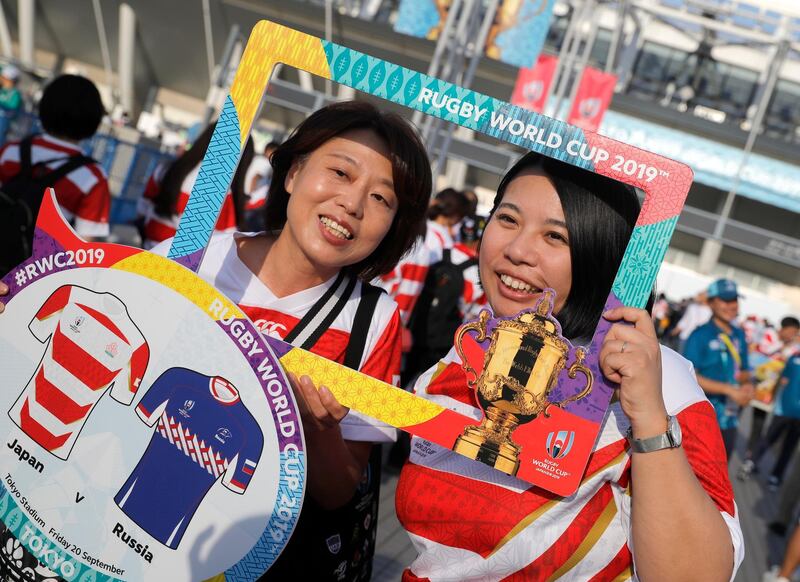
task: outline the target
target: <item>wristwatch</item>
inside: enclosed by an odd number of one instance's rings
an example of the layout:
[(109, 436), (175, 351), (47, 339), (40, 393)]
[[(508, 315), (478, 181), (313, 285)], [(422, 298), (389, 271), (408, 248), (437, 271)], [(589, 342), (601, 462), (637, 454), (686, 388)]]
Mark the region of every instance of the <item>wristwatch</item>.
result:
[(682, 434), (680, 425), (676, 417), (667, 415), (667, 421), (668, 425), (665, 433), (660, 435), (644, 439), (634, 439), (632, 433), (632, 427), (628, 427), (627, 438), (630, 443), (633, 452), (642, 453), (646, 453), (660, 450), (668, 448), (676, 448), (682, 445)]

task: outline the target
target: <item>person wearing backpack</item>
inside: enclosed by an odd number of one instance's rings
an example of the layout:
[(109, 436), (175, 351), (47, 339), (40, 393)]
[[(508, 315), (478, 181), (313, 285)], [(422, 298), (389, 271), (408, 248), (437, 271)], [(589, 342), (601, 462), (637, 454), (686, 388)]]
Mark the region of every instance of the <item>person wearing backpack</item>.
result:
[(0, 276), (30, 256), (35, 221), (46, 188), (53, 187), (61, 211), (81, 237), (94, 240), (105, 238), (109, 233), (109, 213), (111, 201), (107, 177), (100, 165), (81, 151), (79, 143), (95, 134), (104, 114), (104, 108), (97, 88), (89, 79), (74, 75), (61, 75), (50, 82), (44, 91), (39, 106), (39, 117), (45, 133), (28, 137), (20, 142), (8, 143), (0, 151), (0, 250)]
[[(412, 337), (412, 345), (405, 362), (402, 379), (404, 384), (411, 381), (418, 374), (437, 362), (452, 346), (455, 332), (468, 314), (475, 311), (474, 303), (480, 303), (481, 295), (476, 252), (465, 243), (451, 244), (440, 250), (439, 259), (433, 261), (429, 268), (420, 294), (410, 318), (408, 326)], [(468, 202), (461, 192), (453, 191), (463, 199), (463, 209), (467, 208)], [(437, 231), (429, 229), (429, 236), (426, 242), (430, 243), (430, 233)], [(460, 216), (456, 222), (461, 223), (465, 216)], [(469, 235), (469, 225), (463, 234)], [(437, 252), (433, 247), (432, 254)]]

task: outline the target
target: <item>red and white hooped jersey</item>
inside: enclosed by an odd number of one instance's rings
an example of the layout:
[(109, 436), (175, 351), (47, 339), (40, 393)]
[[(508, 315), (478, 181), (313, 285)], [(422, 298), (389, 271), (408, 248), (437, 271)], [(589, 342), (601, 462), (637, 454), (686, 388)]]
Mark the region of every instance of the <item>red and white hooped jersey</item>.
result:
[[(281, 339), (296, 325), (335, 282), (335, 277), (317, 286), (283, 297), (277, 297), (238, 258), (235, 237), (255, 236), (255, 233), (226, 233), (212, 235), (198, 274), (237, 304), (264, 334)], [(400, 321), (397, 305), (385, 294), (381, 294), (372, 319), (359, 371), (370, 376), (394, 385), (399, 383), (401, 349), (400, 344)], [(343, 363), (363, 285), (359, 281), (345, 306), (310, 351), (335, 362)], [(351, 410), (339, 425), (346, 440), (380, 442), (395, 440), (397, 429)], [(151, 251), (165, 256), (172, 241), (168, 239)]]
[[(414, 437), (409, 460), (402, 471), (396, 493), (397, 516), (420, 554), (403, 575), (403, 581), (577, 580), (588, 581), (636, 580), (632, 547), (630, 470), (631, 456), (625, 435), (630, 424), (617, 401), (609, 407), (583, 479), (576, 494), (564, 499), (429, 442)], [(719, 509), (729, 529), (735, 556), (734, 575), (743, 558), (744, 545), (727, 469), (726, 457), (714, 411), (697, 384), (691, 364), (673, 351), (662, 347), (664, 399), (669, 413), (678, 417), (683, 433), (683, 449), (701, 485)], [(482, 417), (454, 349), (434, 368), (425, 373), (416, 384), (417, 394), (477, 419)]]
[(130, 405), (145, 372), (149, 358), (149, 349), (144, 337), (131, 319), (124, 304), (113, 294), (95, 292), (78, 286), (66, 285), (56, 290), (41, 307), (29, 325), (30, 332), (41, 342), (48, 342), (44, 355), (33, 376), (9, 412), (10, 417), (24, 432), (41, 446), (63, 460), (67, 458), (93, 408), (109, 387), (112, 398), (125, 405)]
[[(53, 185), (59, 206), (66, 219), (71, 222), (79, 235), (86, 237), (106, 237), (109, 233), (109, 216), (111, 201), (107, 177), (101, 166), (95, 162), (75, 168)], [(66, 163), (68, 157), (78, 155), (83, 153), (76, 145), (49, 135), (45, 134), (33, 137), (31, 151), (31, 164), (46, 162), (47, 169), (54, 170)], [(5, 183), (20, 172), (21, 166), (19, 141), (4, 145), (0, 151), (0, 183)]]
[[(463, 321), (471, 321), (477, 319), (481, 310), (486, 306), (486, 298), (480, 283), (479, 265), (475, 264), (468, 267), (463, 271), (464, 283), (464, 288), (460, 302), (459, 308)], [(451, 260), (455, 265), (459, 265), (472, 258), (477, 258), (477, 253), (465, 245), (460, 243), (456, 243), (451, 252)]]
[(394, 299), (399, 308), (402, 325), (407, 327), (416, 302), (422, 291), (433, 254), (420, 238), (409, 253), (402, 258), (391, 272), (372, 282), (386, 290), (390, 297)]
[[(161, 164), (155, 170), (153, 174), (148, 180), (144, 193), (138, 204), (138, 213), (144, 220), (144, 235), (143, 248), (148, 249), (165, 240), (175, 236), (181, 216), (186, 206), (200, 169), (199, 163), (193, 170), (188, 173), (181, 186), (181, 190), (177, 199), (175, 213), (167, 218), (155, 213), (155, 200), (160, 190), (161, 184), (169, 164)], [(233, 198), (230, 191), (227, 191), (215, 228), (219, 232), (230, 232), (235, 230), (237, 225)]]

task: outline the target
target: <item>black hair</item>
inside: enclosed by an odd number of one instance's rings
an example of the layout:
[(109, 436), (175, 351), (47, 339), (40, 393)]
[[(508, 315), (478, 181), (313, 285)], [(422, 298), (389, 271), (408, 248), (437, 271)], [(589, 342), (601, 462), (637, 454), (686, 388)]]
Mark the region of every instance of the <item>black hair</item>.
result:
[(780, 324), (781, 328), (792, 327), (800, 329), (800, 320), (793, 316), (788, 316), (781, 319)]
[(457, 223), (469, 214), (470, 204), (469, 200), (463, 192), (450, 187), (448, 187), (437, 193), (428, 209), (427, 214), (429, 219), (434, 220), (441, 216), (452, 219)]
[[(157, 215), (168, 218), (176, 213), (177, 204), (183, 183), (188, 174), (201, 162), (211, 141), (216, 124), (215, 122), (207, 126), (203, 132), (199, 135), (191, 147), (169, 165), (161, 182), (158, 193), (155, 199), (154, 207)], [(244, 190), (244, 179), (253, 157), (254, 153), (252, 138), (248, 138), (240, 160), (230, 186), (234, 204), (237, 226), (242, 224), (246, 196)]]
[(270, 158), (273, 169), (273, 175), (269, 188), (264, 214), (266, 230), (281, 230), (286, 223), (289, 194), (285, 189), (286, 178), (293, 164), (301, 161), (329, 140), (349, 131), (364, 129), (372, 130), (385, 142), (390, 153), (394, 189), (398, 202), (398, 207), (390, 229), (374, 251), (359, 263), (345, 267), (344, 271), (367, 281), (392, 270), (399, 260), (413, 245), (419, 236), (430, 196), (432, 185), (430, 165), (425, 148), (412, 126), (397, 114), (381, 111), (370, 103), (358, 101), (346, 101), (329, 105), (316, 111), (300, 124), (284, 142), (278, 146)]
[[(641, 208), (635, 189), (627, 185), (609, 178), (531, 151), (521, 158), (503, 177), (497, 191), (490, 219), (501, 201), (509, 184), (525, 169), (539, 169), (551, 180), (559, 197), (565, 217), (569, 235), (572, 278), (570, 293), (557, 316), (565, 336), (574, 339), (591, 337), (597, 325)], [(649, 304), (651, 309), (654, 297), (651, 293)]]
[(102, 120), (105, 111), (99, 92), (93, 82), (82, 76), (65, 74), (55, 78), (45, 88), (38, 106), (39, 117), (44, 130), (51, 135), (75, 141), (86, 139), (94, 135)]

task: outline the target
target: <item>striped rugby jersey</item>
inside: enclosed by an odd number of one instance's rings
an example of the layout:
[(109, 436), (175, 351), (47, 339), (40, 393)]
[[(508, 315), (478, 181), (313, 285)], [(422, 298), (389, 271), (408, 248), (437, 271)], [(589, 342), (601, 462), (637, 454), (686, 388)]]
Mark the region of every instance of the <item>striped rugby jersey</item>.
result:
[(124, 304), (111, 293), (100, 293), (77, 286), (65, 285), (53, 292), (38, 311), (29, 325), (30, 332), (40, 341), (47, 344), (40, 364), (9, 412), (10, 417), (33, 440), (59, 458), (67, 458), (94, 406), (108, 389), (112, 398), (125, 405), (130, 404), (140, 384), (149, 360), (149, 349), (144, 337), (131, 319)]
[[(144, 235), (143, 248), (148, 249), (165, 240), (175, 236), (181, 216), (188, 202), (189, 197), (200, 170), (199, 163), (193, 170), (188, 173), (181, 186), (181, 190), (177, 199), (175, 213), (168, 217), (161, 216), (155, 212), (155, 201), (160, 191), (161, 183), (170, 164), (160, 164), (148, 180), (143, 195), (138, 204), (138, 213), (144, 220)], [(221, 232), (234, 231), (237, 226), (233, 198), (229, 190), (223, 202), (219, 217), (215, 226), (216, 231)]]
[[(583, 480), (576, 494), (564, 499), (426, 441), (413, 438), (410, 458), (401, 474), (396, 493), (397, 516), (420, 554), (403, 575), (403, 581), (581, 580), (585, 581), (636, 580), (632, 554), (630, 468), (631, 456), (625, 435), (630, 424), (617, 401), (608, 409)], [(730, 531), (735, 554), (735, 572), (743, 558), (743, 541), (728, 475), (725, 453), (714, 411), (698, 386), (690, 363), (674, 352), (662, 347), (664, 399), (669, 413), (678, 417), (683, 433), (683, 449), (700, 482), (721, 513)], [(436, 367), (423, 374), (416, 386), (417, 394), (477, 419), (482, 417), (454, 349)]]
[[(109, 216), (111, 201), (107, 177), (100, 164), (92, 163), (76, 168), (53, 185), (59, 206), (66, 219), (72, 223), (77, 233), (84, 237), (106, 237), (109, 233)], [(56, 169), (66, 162), (67, 157), (83, 154), (75, 144), (44, 134), (33, 138), (31, 150), (31, 163), (50, 162), (45, 165), (51, 170)], [(0, 183), (4, 183), (18, 174), (21, 168), (19, 142), (5, 144), (0, 151)]]
[(124, 513), (157, 540), (172, 549), (177, 548), (194, 515), (211, 487), (221, 478), (224, 486), (238, 494), (244, 494), (256, 469), (263, 447), (263, 432), (256, 420), (242, 402), (236, 387), (223, 378), (207, 376), (186, 368), (171, 368), (160, 375), (138, 404), (136, 410), (143, 423), (157, 427), (148, 446), (135, 468), (113, 499)]

